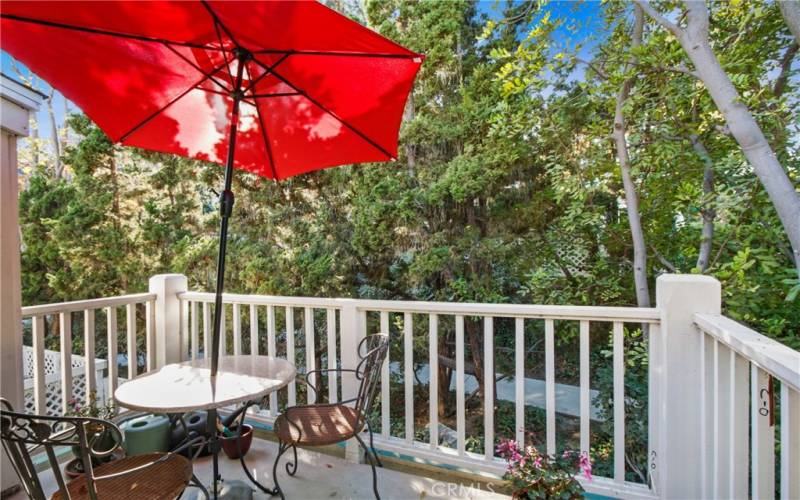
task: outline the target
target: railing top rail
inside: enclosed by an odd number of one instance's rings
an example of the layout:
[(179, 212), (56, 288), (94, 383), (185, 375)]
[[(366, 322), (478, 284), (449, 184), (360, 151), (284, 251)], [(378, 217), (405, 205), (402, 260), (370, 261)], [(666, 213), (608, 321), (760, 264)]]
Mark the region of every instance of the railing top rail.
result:
[(97, 309), (125, 305), (135, 303), (141, 303), (157, 299), (156, 294), (150, 293), (139, 293), (119, 296), (74, 301), (57, 303), (28, 306), (22, 308), (22, 317), (38, 316), (57, 313), (80, 311), (90, 309)]
[(439, 302), (374, 300), (358, 300), (358, 308), (372, 311), (384, 311), (488, 316), (509, 317), (521, 317), (559, 319), (580, 319), (602, 321), (623, 321), (656, 323), (660, 322), (660, 311), (655, 308), (555, 305), (506, 304)]
[[(373, 311), (408, 312), (427, 314), (449, 314), (464, 315), (561, 319), (580, 319), (600, 321), (617, 321), (659, 323), (660, 311), (655, 308), (553, 305), (499, 304), (383, 300), (299, 297), (256, 295), (224, 294), (223, 299), (225, 303), (306, 307), (335, 308), (354, 306), (360, 310)], [(184, 292), (178, 296), (183, 300), (206, 302), (213, 302), (215, 294), (204, 292)]]
[[(305, 297), (260, 295), (248, 294), (235, 294), (225, 293), (223, 296), (223, 303), (233, 303), (247, 305), (251, 304), (258, 305), (269, 305), (326, 308), (340, 308), (347, 304), (352, 304), (352, 299)], [(199, 292), (189, 291), (178, 294), (179, 299), (188, 301), (205, 302), (214, 302), (215, 294), (208, 292)]]
[(712, 314), (695, 314), (694, 321), (700, 330), (713, 337), (786, 384), (796, 391), (800, 391), (800, 352), (780, 343), (753, 330), (725, 316)]

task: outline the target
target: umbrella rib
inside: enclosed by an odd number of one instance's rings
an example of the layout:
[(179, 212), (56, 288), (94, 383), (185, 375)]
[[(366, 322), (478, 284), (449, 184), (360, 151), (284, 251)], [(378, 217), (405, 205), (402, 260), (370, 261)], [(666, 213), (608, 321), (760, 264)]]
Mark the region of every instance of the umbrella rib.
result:
[(212, 74), (207, 73), (200, 67), (178, 51), (172, 47), (169, 43), (163, 44), (174, 53), (197, 70), (197, 71), (206, 76), (210, 80), (221, 88), (229, 93), (230, 89), (223, 84), (218, 81)]
[[(228, 71), (226, 75), (232, 87), (234, 86), (234, 82), (229, 61), (228, 62), (227, 54), (223, 51), (223, 58)], [(213, 22), (215, 31), (220, 45), (222, 48), (224, 45), (217, 20), (214, 18)]]
[(250, 94), (248, 97), (257, 98), (283, 97), (301, 95), (299, 92), (284, 92), (280, 93), (257, 94)]
[[(258, 118), (264, 144), (267, 151), (270, 167), (271, 172), (272, 170), (273, 177), (277, 182), (278, 178), (274, 163), (271, 147), (261, 114), (260, 110), (254, 98), (254, 105)], [(248, 66), (246, 64), (244, 68), (247, 72), (248, 78), (252, 83), (252, 74)]]
[[(172, 105), (204, 82), (208, 79), (208, 75), (204, 75), (204, 77), (185, 91), (157, 110), (120, 137), (116, 142), (122, 142), (128, 138), (131, 135)], [(214, 72), (218, 71), (222, 66), (220, 65)]]
[[(271, 73), (273, 68), (277, 67), (280, 64), (287, 58), (288, 58), (289, 54), (287, 53), (277, 61), (269, 67), (265, 67), (266, 71), (261, 75), (254, 80), (251, 79), (250, 83), (247, 88), (242, 91), (246, 93), (249, 91), (254, 89), (256, 84)], [(250, 75), (249, 69), (248, 74)], [(255, 62), (258, 64), (258, 61)]]
[(289, 50), (265, 49), (252, 52), (255, 54), (262, 54), (285, 53), (292, 55), (307, 55), (324, 56), (347, 57), (389, 58), (406, 59), (422, 58), (423, 56), (416, 54), (403, 54), (381, 53), (354, 52), (340, 51), (324, 51), (302, 50)]
[[(391, 154), (388, 151), (355, 127), (340, 117), (334, 112), (323, 105), (302, 89), (293, 84), (279, 73), (273, 70), (270, 70), (273, 74), (287, 85), (291, 87), (314, 104), (333, 117), (342, 124), (378, 150), (392, 160), (396, 158)], [(256, 59), (254, 59), (256, 63), (266, 68), (265, 65)]]
[(275, 166), (274, 162), (272, 149), (260, 109), (256, 102), (255, 106), (257, 114), (262, 135), (262, 139), (264, 142), (269, 160), (270, 165), (270, 169), (273, 175), (273, 178), (277, 181), (279, 180)]
[(0, 14), (0, 18), (52, 27), (89, 33), (141, 41), (165, 44), (195, 48), (206, 50), (220, 50), (224, 51), (226, 49), (190, 42), (182, 42), (159, 38), (118, 32), (56, 22), (30, 18), (8, 14)]
[(225, 24), (221, 21), (216, 13), (212, 8), (209, 3), (205, 0), (201, 0), (201, 2), (212, 17), (215, 23), (218, 24), (234, 44), (235, 45), (240, 48), (242, 47), (235, 38)]

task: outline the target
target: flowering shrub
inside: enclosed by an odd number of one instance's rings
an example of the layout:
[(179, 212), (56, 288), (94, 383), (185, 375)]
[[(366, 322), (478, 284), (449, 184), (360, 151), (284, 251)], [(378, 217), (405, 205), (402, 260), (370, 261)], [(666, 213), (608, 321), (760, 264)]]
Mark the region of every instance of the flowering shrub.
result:
[(498, 454), (506, 460), (508, 464), (507, 472), (504, 477), (511, 485), (513, 498), (522, 499), (583, 499), (583, 488), (575, 478), (575, 474), (582, 474), (591, 481), (591, 462), (587, 454), (569, 450), (564, 451), (560, 457), (551, 457), (540, 453), (536, 448), (529, 446), (523, 449), (514, 440), (503, 440), (497, 447)]
[(68, 404), (69, 409), (65, 415), (71, 416), (92, 417), (107, 420), (113, 418), (116, 414), (116, 407), (113, 399), (109, 399), (107, 403), (99, 405), (98, 404), (96, 391), (92, 390), (89, 394), (89, 403), (81, 406), (81, 402), (75, 398), (69, 399)]

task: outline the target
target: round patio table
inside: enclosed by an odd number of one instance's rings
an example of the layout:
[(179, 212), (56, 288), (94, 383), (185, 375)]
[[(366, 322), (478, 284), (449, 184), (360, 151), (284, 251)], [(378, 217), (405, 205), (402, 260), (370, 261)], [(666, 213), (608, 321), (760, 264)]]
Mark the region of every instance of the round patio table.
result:
[[(210, 423), (216, 422), (216, 409), (244, 403), (244, 410), (267, 395), (288, 385), (296, 376), (296, 367), (286, 360), (269, 356), (236, 355), (220, 357), (218, 373), (214, 381), (211, 377), (211, 360), (207, 358), (167, 365), (158, 370), (146, 373), (119, 386), (114, 393), (116, 403), (129, 409), (147, 412), (177, 414), (198, 410), (208, 410)], [(216, 429), (212, 429), (210, 441), (213, 456), (214, 498), (217, 492), (219, 442)], [(249, 473), (242, 455), (241, 462), (250, 479), (255, 480)], [(255, 482), (259, 488), (266, 490), (264, 486)]]

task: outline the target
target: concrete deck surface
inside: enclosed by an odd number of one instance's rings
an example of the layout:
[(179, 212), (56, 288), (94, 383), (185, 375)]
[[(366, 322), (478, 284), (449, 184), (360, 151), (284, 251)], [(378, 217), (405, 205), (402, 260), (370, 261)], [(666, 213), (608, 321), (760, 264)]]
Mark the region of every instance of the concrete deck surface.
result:
[[(291, 450), (282, 456), (278, 469), (278, 479), (287, 499), (311, 500), (348, 499), (373, 499), (371, 468), (368, 464), (353, 464), (335, 456), (299, 449), (297, 474), (290, 478), (285, 469), (286, 458), (291, 456)], [(410, 474), (389, 468), (378, 468), (378, 481), (381, 498), (386, 500), (437, 499), (462, 499), (479, 500), (508, 499), (508, 496), (490, 491), (490, 487), (477, 481), (471, 484), (458, 483)], [(255, 439), (246, 458), (249, 468), (257, 479), (272, 487), (272, 467), (277, 451), (277, 443), (267, 440)], [(219, 460), (221, 475), (227, 481), (248, 481), (239, 461), (228, 459), (221, 451)], [(212, 473), (212, 462), (210, 457), (202, 457), (194, 463), (195, 474), (206, 485), (210, 484)], [(54, 476), (48, 471), (41, 476), (48, 494), (57, 490)], [(189, 499), (204, 498), (197, 488), (188, 488), (183, 497)], [(252, 497), (259, 500), (274, 498), (259, 492)], [(9, 497), (14, 500), (24, 500), (26, 496), (21, 492)]]

